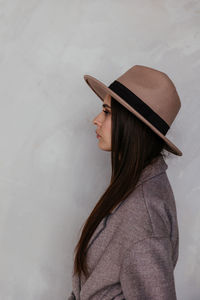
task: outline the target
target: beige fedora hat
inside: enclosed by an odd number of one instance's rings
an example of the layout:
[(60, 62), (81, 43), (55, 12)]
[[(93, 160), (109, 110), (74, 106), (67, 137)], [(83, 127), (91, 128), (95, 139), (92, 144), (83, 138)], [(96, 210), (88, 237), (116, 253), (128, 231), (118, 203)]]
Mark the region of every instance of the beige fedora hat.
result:
[(149, 67), (141, 65), (135, 65), (111, 83), (108, 87), (103, 83), (92, 76), (88, 75), (83, 75), (86, 82), (103, 102), (107, 93), (120, 103), (136, 116), (148, 126), (166, 142), (167, 150), (176, 155), (182, 156), (182, 152), (165, 136), (171, 126), (179, 111), (181, 106), (180, 98), (172, 81), (165, 73)]

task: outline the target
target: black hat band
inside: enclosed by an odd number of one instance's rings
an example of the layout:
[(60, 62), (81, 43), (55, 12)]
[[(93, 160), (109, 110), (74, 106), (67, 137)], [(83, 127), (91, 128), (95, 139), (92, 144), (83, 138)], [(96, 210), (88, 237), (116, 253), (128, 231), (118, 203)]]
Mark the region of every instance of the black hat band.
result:
[(117, 80), (116, 80), (107, 87), (109, 88), (118, 95), (124, 100), (134, 109), (140, 114), (147, 120), (165, 136), (170, 127), (169, 126), (160, 116), (156, 113), (145, 103), (131, 91)]

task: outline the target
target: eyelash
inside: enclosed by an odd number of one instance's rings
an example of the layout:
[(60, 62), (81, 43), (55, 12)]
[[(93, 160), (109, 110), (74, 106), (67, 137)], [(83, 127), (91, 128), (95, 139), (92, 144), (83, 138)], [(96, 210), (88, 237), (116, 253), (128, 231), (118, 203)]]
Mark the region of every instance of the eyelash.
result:
[(106, 111), (103, 110), (104, 113), (107, 114), (110, 112)]

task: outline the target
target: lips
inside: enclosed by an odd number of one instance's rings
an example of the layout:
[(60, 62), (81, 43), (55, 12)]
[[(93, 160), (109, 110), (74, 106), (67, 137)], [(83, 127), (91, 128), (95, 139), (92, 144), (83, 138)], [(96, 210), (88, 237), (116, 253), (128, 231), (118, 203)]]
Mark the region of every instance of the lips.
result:
[(96, 131), (95, 131), (97, 135), (98, 136), (102, 136)]

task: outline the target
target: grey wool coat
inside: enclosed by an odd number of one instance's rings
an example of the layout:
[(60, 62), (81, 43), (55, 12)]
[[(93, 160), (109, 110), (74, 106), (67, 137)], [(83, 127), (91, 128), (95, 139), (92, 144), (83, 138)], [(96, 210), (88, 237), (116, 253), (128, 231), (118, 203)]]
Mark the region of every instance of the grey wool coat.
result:
[(120, 300), (124, 299), (129, 300), (176, 300), (176, 294), (174, 276), (173, 272), (178, 258), (179, 235), (175, 199), (166, 171), (168, 167), (163, 157), (159, 156), (158, 160), (144, 169), (134, 190), (126, 199), (116, 206), (112, 213), (107, 216), (101, 221), (93, 234), (88, 246), (87, 259), (90, 275), (86, 280), (82, 274), (80, 279), (77, 275), (71, 277), (73, 290), (67, 300)]

